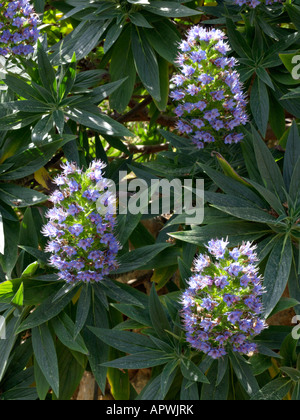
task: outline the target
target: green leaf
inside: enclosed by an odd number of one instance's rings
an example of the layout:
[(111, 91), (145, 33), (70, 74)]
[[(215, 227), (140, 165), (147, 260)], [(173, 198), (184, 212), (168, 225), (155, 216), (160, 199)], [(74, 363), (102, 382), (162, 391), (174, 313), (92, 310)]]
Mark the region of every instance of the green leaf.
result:
[(300, 371), (296, 369), (289, 367), (281, 367), (280, 370), (284, 373), (288, 375), (294, 382), (300, 382)]
[(58, 315), (64, 309), (74, 296), (77, 292), (77, 288), (75, 287), (68, 293), (56, 300), (55, 304), (53, 304), (53, 299), (57, 292), (51, 295), (45, 300), (44, 300), (42, 304), (37, 307), (34, 312), (29, 315), (23, 322), (20, 326), (18, 332), (21, 332), (27, 329), (33, 328), (38, 326), (48, 321)]
[(158, 57), (159, 73), (160, 82), (161, 96), (161, 100), (158, 102), (154, 99), (155, 104), (160, 111), (165, 111), (167, 107), (169, 99), (169, 65), (167, 61), (160, 57)]
[(192, 361), (185, 358), (181, 358), (181, 364), (180, 364), (182, 375), (187, 379), (192, 382), (199, 382), (208, 384), (210, 383), (208, 379), (203, 373)]
[(297, 348), (298, 340), (293, 338), (293, 334), (288, 334), (281, 343), (280, 350), (280, 354), (283, 359), (281, 362), (281, 365), (286, 366), (292, 367), (296, 364), (297, 360)]
[(59, 376), (60, 392), (59, 397), (55, 394), (56, 399), (66, 401), (70, 400), (74, 394), (79, 385), (85, 370), (86, 360), (86, 356), (82, 359), (80, 364), (73, 353), (68, 350), (65, 346), (58, 342), (57, 347), (57, 352), (59, 372)]
[(192, 382), (185, 378), (183, 378), (183, 379), (180, 392), (180, 399), (183, 401), (194, 401), (199, 400), (199, 397), (198, 386), (196, 382)]
[(90, 112), (88, 108), (83, 109), (82, 107), (74, 108), (76, 107), (70, 107), (65, 111), (65, 115), (74, 121), (82, 125), (90, 128), (95, 130), (100, 133), (111, 136), (121, 136), (119, 137), (128, 136), (132, 137), (132, 133), (122, 125), (111, 118), (103, 114), (98, 113), (98, 108), (95, 109), (92, 105), (90, 109)]
[(120, 80), (117, 80), (95, 88), (89, 96), (92, 99), (93, 103), (98, 104), (108, 97), (114, 92), (120, 88), (124, 83), (125, 81), (127, 82), (128, 77), (125, 77)]
[(1, 212), (0, 213), (0, 254), (3, 254), (4, 256), (5, 248), (5, 236), (4, 231), (3, 218)]
[(109, 99), (111, 108), (117, 110), (120, 114), (124, 111), (128, 104), (132, 95), (134, 88), (136, 77), (136, 71), (131, 46), (131, 30), (129, 25), (123, 32), (121, 37), (117, 41), (113, 50), (110, 67), (110, 73), (112, 82), (114, 82), (127, 77), (126, 83), (124, 83), (115, 91), (111, 94)]
[(289, 189), (293, 174), (294, 170), (296, 167), (297, 162), (300, 157), (300, 141), (299, 130), (296, 122), (294, 119), (292, 126), (289, 131), (287, 142), (285, 155), (284, 160), (284, 165), (283, 174), (286, 187), (287, 191)]
[(45, 323), (39, 326), (32, 329), (32, 343), (35, 357), (40, 368), (47, 381), (53, 390), (56, 395), (59, 395), (59, 380), (58, 363), (56, 351), (52, 337), (48, 327)]
[(229, 388), (229, 369), (225, 368), (224, 374), (222, 374), (222, 378), (219, 378), (220, 382), (218, 384), (219, 365), (215, 360), (207, 374), (207, 378), (210, 382), (210, 384), (203, 384), (201, 391), (201, 400), (210, 401), (223, 401), (227, 400), (228, 396)]
[(230, 18), (226, 19), (226, 25), (228, 33), (230, 43), (234, 51), (238, 53), (240, 57), (247, 57), (251, 59), (252, 59), (252, 53), (251, 49), (242, 35), (236, 28), (235, 24)]
[(179, 34), (177, 34), (167, 20), (162, 24), (162, 22), (156, 23), (153, 22), (153, 28), (148, 30), (144, 30), (146, 37), (151, 45), (158, 54), (166, 60), (171, 63), (175, 63), (178, 53), (178, 46), (180, 42)]
[(16, 185), (10, 184), (6, 184), (2, 183), (0, 187), (0, 196), (3, 201), (7, 204), (13, 207), (25, 207), (34, 205), (38, 204), (47, 200), (47, 196), (37, 191), (28, 188), (24, 188)]
[(141, 267), (150, 261), (164, 250), (172, 245), (169, 243), (159, 243), (152, 245), (146, 246), (132, 251), (123, 255), (118, 259), (119, 263), (119, 268), (113, 272), (116, 274), (120, 274), (129, 272), (137, 269)]
[(151, 289), (149, 303), (149, 309), (151, 321), (154, 328), (159, 338), (164, 341), (170, 341), (169, 337), (165, 331), (172, 331), (172, 328), (167, 318), (165, 310), (160, 301), (155, 288), (155, 285), (153, 284)]
[(119, 350), (125, 353), (135, 353), (144, 352), (150, 350), (150, 349), (157, 350), (156, 345), (147, 337), (143, 335), (131, 332), (105, 329), (101, 328), (88, 327), (98, 338), (110, 346)]
[(122, 369), (142, 369), (162, 365), (168, 363), (170, 360), (171, 356), (167, 356), (164, 352), (156, 350), (152, 350), (150, 351), (140, 352), (133, 355), (127, 356), (108, 362), (101, 364), (104, 366)]
[(165, 1), (157, 1), (153, 2), (149, 3), (151, 4), (145, 6), (145, 9), (154, 14), (167, 17), (187, 17), (196, 15), (200, 15), (201, 13), (200, 11), (194, 10), (182, 5), (177, 2)]
[(252, 126), (252, 132), (255, 154), (259, 171), (264, 182), (266, 187), (279, 196), (283, 203), (285, 199), (284, 191), (283, 193), (285, 187), (282, 175), (278, 165), (276, 163), (272, 154), (262, 139), (254, 128)]
[(138, 12), (130, 12), (129, 17), (130, 20), (134, 25), (142, 27), (147, 28), (153, 29), (153, 27), (147, 20), (144, 16), (144, 15)]
[(54, 121), (53, 120), (53, 115), (51, 114), (49, 115), (44, 115), (34, 127), (32, 131), (32, 141), (36, 144), (43, 144), (47, 138), (50, 131), (52, 130)]
[(74, 338), (76, 338), (84, 326), (87, 319), (91, 303), (91, 286), (88, 284), (84, 284), (86, 285), (83, 285), (77, 305), (76, 316), (74, 332)]
[(93, 299), (86, 325), (83, 329), (81, 334), (84, 340), (86, 346), (89, 352), (88, 359), (91, 369), (98, 384), (103, 394), (105, 393), (107, 372), (107, 368), (101, 364), (109, 359), (109, 348), (104, 342), (97, 338), (87, 326), (87, 325), (98, 328), (109, 328), (109, 323), (106, 310), (96, 296), (94, 296)]
[(264, 275), (264, 287), (266, 288), (266, 292), (263, 297), (264, 315), (268, 317), (280, 299), (286, 287), (291, 269), (292, 261), (292, 245), (290, 237), (282, 237), (275, 245), (268, 260)]
[(291, 180), (290, 184), (289, 193), (290, 196), (293, 201), (296, 202), (296, 200), (299, 200), (300, 180), (300, 157), (299, 157), (297, 162), (295, 165)]
[(113, 24), (111, 28), (108, 31), (105, 39), (104, 46), (104, 53), (106, 54), (109, 50), (115, 43), (121, 34), (121, 33), (123, 30), (124, 26), (123, 22), (121, 23), (117, 23)]
[(163, 400), (167, 394), (170, 388), (171, 387), (177, 373), (177, 369), (179, 361), (175, 359), (166, 364), (161, 374), (161, 382), (160, 386), (161, 398), (159, 399)]
[(38, 55), (38, 65), (39, 75), (43, 85), (46, 90), (50, 89), (51, 95), (54, 95), (53, 96), (57, 94), (57, 90), (56, 75), (54, 70), (46, 53), (43, 48), (42, 44), (38, 41), (37, 57)]
[(271, 317), (276, 314), (287, 309), (289, 309), (296, 306), (300, 304), (300, 302), (295, 299), (292, 298), (282, 297), (276, 305), (272, 312), (270, 313), (269, 317)]
[(67, 347), (71, 350), (82, 353), (87, 355), (88, 351), (83, 340), (82, 336), (79, 334), (74, 338), (75, 325), (71, 318), (65, 313), (67, 312), (62, 312), (61, 314), (51, 320), (51, 324), (53, 327), (55, 333), (61, 342)]
[(34, 374), (36, 386), (37, 393), (40, 400), (44, 401), (49, 390), (50, 386), (37, 362), (36, 357), (34, 360)]
[(0, 340), (0, 381), (2, 381), (4, 375), (9, 364), (10, 360), (10, 355), (13, 348), (18, 337), (15, 333), (17, 327), (19, 323), (19, 318), (13, 316), (10, 318), (5, 318), (5, 330), (6, 340)]
[(159, 102), (161, 101), (160, 88), (159, 72), (159, 68), (157, 59), (156, 55), (148, 41), (142, 29), (133, 28), (132, 33), (132, 51), (134, 59), (135, 66), (138, 74), (142, 82), (148, 91), (155, 100)]
[(268, 122), (269, 112), (269, 99), (268, 92), (266, 86), (264, 82), (262, 82), (260, 78), (256, 78), (252, 86), (250, 100), (250, 104), (252, 113), (257, 126), (261, 133), (264, 138), (266, 135)]
[(291, 380), (287, 378), (277, 378), (266, 385), (254, 395), (251, 399), (252, 400), (259, 400), (272, 401), (279, 400), (281, 401), (286, 396), (290, 389), (292, 384)]
[(21, 307), (24, 305), (24, 285), (25, 284), (21, 283), (20, 287), (15, 295), (11, 301), (11, 304), (18, 307), (18, 306)]
[(259, 390), (259, 386), (253, 374), (250, 364), (240, 355), (231, 351), (229, 354), (229, 357), (231, 361), (233, 369), (240, 383), (249, 396), (255, 395)]
[(286, 7), (285, 7), (287, 11), (290, 18), (298, 30), (300, 30), (300, 7), (294, 4), (287, 4)]

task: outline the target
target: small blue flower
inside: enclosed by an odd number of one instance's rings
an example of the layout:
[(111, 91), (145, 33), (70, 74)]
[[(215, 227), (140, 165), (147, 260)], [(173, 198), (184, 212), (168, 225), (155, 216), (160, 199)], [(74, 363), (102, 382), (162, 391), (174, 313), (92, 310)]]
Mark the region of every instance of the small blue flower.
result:
[(261, 284), (261, 279), (258, 275), (258, 268), (249, 261), (250, 257), (256, 261), (255, 247), (248, 243), (244, 243), (239, 247), (228, 249), (229, 241), (215, 239), (210, 241), (207, 246), (209, 254), (201, 254), (195, 259), (193, 276), (188, 280), (188, 286), (182, 295), (181, 303), (183, 308), (182, 313), (183, 322), (186, 335), (186, 340), (193, 348), (206, 354), (215, 359), (223, 357), (229, 349), (242, 354), (248, 354), (257, 350), (256, 345), (251, 342), (252, 338), (261, 333), (266, 327), (265, 321), (259, 317), (262, 312), (262, 306), (260, 298), (264, 290)]
[[(51, 265), (57, 269), (59, 278), (69, 283), (80, 282), (86, 282), (90, 283), (102, 281), (104, 277), (117, 268), (117, 262), (116, 257), (120, 246), (113, 233), (116, 222), (115, 215), (111, 210), (111, 203), (115, 198), (108, 188), (110, 182), (103, 176), (104, 164), (99, 161), (93, 161), (89, 168), (84, 172), (73, 163), (67, 161), (62, 167), (63, 173), (56, 178), (57, 189), (50, 198), (54, 205), (45, 215), (50, 220), (43, 228), (42, 233), (51, 238), (45, 249), (52, 254), (50, 261)], [(97, 211), (97, 200), (102, 203), (106, 210), (105, 214), (100, 215)]]

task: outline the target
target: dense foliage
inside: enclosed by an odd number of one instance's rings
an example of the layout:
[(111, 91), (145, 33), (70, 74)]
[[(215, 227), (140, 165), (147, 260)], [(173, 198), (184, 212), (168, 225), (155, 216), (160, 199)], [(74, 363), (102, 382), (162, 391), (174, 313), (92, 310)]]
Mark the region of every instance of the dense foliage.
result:
[[(300, 1), (219, 0), (215, 2), (199, 0), (48, 0), (13, 0), (0, 2), (0, 387), (0, 400), (76, 399), (76, 391), (85, 372), (91, 372), (102, 394), (109, 393), (116, 400), (300, 400), (300, 374), (299, 327), (295, 326), (300, 318), (300, 101)], [(196, 192), (200, 181), (204, 180), (204, 218), (200, 224), (188, 224), (191, 208), (186, 204), (179, 213), (177, 204), (188, 191)], [(154, 181), (184, 185), (179, 194), (174, 189), (168, 198), (162, 189), (156, 193), (156, 202), (149, 191)], [(132, 379), (135, 371), (147, 373), (141, 388)], [(165, 199), (170, 198), (170, 209), (166, 212)]]

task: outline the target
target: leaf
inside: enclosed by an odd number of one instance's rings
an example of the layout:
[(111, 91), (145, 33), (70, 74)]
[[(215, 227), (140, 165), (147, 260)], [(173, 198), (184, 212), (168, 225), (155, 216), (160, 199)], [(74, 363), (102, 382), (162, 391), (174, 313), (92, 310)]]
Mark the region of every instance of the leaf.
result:
[(192, 361), (182, 357), (180, 367), (181, 367), (181, 371), (184, 377), (190, 381), (193, 382), (199, 382), (208, 384), (210, 383), (208, 379), (203, 373)]
[(155, 104), (160, 111), (165, 111), (167, 107), (169, 99), (169, 65), (167, 61), (160, 57), (158, 57), (159, 74), (160, 84), (160, 92), (161, 100), (158, 102), (154, 99)]
[(299, 370), (289, 367), (281, 367), (280, 370), (284, 373), (288, 375), (294, 382), (300, 382), (300, 374)]
[(13, 348), (18, 337), (15, 333), (17, 327), (19, 323), (19, 318), (13, 316), (13, 317), (9, 318), (5, 318), (5, 332), (6, 340), (0, 340), (0, 381), (2, 381), (4, 375), (9, 364), (10, 360), (10, 355)]
[(75, 325), (71, 318), (67, 314), (66, 312), (62, 312), (61, 314), (51, 320), (51, 325), (53, 326), (55, 333), (60, 341), (67, 347), (71, 350), (82, 353), (87, 355), (88, 351), (83, 340), (82, 336), (79, 334), (74, 338)]
[(134, 25), (142, 27), (147, 28), (153, 29), (153, 27), (147, 20), (144, 16), (144, 15), (138, 12), (130, 12), (129, 17), (130, 20)]
[(53, 390), (56, 395), (59, 395), (59, 381), (58, 362), (55, 348), (53, 340), (51, 334), (47, 325), (43, 324), (39, 326), (32, 329), (32, 343), (35, 357), (40, 368), (47, 381)]
[(255, 395), (259, 390), (259, 386), (253, 374), (250, 364), (240, 355), (231, 351), (229, 355), (234, 371), (240, 383), (249, 396)]
[(52, 184), (52, 179), (48, 171), (43, 167), (34, 173), (34, 179), (44, 188), (49, 191), (51, 190)]
[(236, 28), (235, 24), (230, 18), (226, 19), (226, 25), (228, 33), (230, 43), (233, 49), (238, 53), (240, 57), (247, 57), (251, 59), (252, 59), (252, 53), (251, 49), (242, 35)]
[(74, 353), (70, 352), (65, 346), (58, 342), (57, 346), (57, 350), (59, 373), (60, 393), (59, 398), (56, 394), (54, 399), (63, 400), (70, 400), (74, 394), (79, 385), (84, 373), (86, 362), (86, 358), (82, 359), (85, 363), (79, 363), (74, 356)]
[(287, 191), (290, 187), (290, 186), (294, 170), (296, 167), (297, 162), (300, 157), (300, 139), (299, 132), (297, 124), (294, 119), (292, 126), (289, 131), (287, 142), (285, 155), (284, 160), (284, 165), (283, 174), (286, 187)]
[(276, 305), (272, 312), (270, 313), (269, 317), (271, 317), (276, 314), (287, 309), (294, 307), (300, 304), (300, 302), (295, 299), (291, 298), (282, 297)]
[(77, 292), (77, 288), (76, 287), (68, 293), (56, 300), (55, 304), (53, 304), (53, 299), (56, 294), (56, 292), (48, 297), (43, 303), (36, 308), (35, 311), (28, 316), (19, 327), (18, 332), (21, 332), (27, 329), (33, 328), (38, 326), (48, 321), (58, 315), (67, 305), (72, 299)]
[(299, 157), (294, 169), (291, 180), (290, 185), (289, 194), (291, 198), (295, 203), (297, 199), (298, 200), (299, 200), (300, 180), (300, 157)]
[(268, 92), (265, 83), (260, 80), (262, 79), (256, 78), (252, 86), (250, 100), (250, 104), (252, 113), (257, 126), (261, 133), (264, 138), (266, 135), (269, 114), (269, 101)]
[(158, 349), (149, 338), (143, 335), (131, 332), (105, 329), (101, 328), (88, 327), (98, 338), (110, 346), (119, 350), (125, 353), (130, 353), (130, 354), (148, 351), (149, 349)]
[(276, 163), (272, 154), (262, 139), (254, 128), (252, 126), (252, 135), (254, 147), (258, 168), (260, 172), (261, 176), (265, 183), (266, 187), (279, 196), (283, 203), (286, 197), (285, 196), (283, 191), (285, 187), (282, 175), (278, 165)]
[[(201, 391), (201, 400), (210, 401), (221, 401), (227, 400), (228, 396), (229, 388), (229, 369), (226, 368), (222, 377), (218, 378), (219, 370), (219, 365), (215, 360), (207, 374), (207, 378), (210, 382), (210, 384), (203, 384)], [(218, 382), (219, 379), (219, 384)]]
[(195, 10), (191, 9), (185, 6), (183, 6), (177, 2), (165, 1), (156, 1), (154, 2), (149, 3), (151, 4), (145, 6), (145, 9), (154, 14), (167, 17), (187, 17), (197, 15), (198, 15), (202, 12)]
[(185, 378), (183, 378), (183, 379), (180, 392), (180, 399), (183, 401), (194, 401), (199, 400), (199, 397), (198, 386), (196, 382), (192, 382)]
[(74, 331), (74, 338), (76, 338), (84, 326), (87, 319), (91, 303), (91, 299), (92, 295), (91, 292), (91, 288), (89, 284), (84, 284), (86, 285), (83, 285), (77, 305), (76, 317)]
[(107, 373), (107, 368), (101, 364), (109, 359), (109, 348), (104, 342), (97, 338), (87, 326), (87, 325), (98, 328), (109, 328), (109, 323), (106, 310), (96, 296), (94, 296), (86, 324), (83, 329), (81, 334), (84, 340), (86, 346), (89, 352), (88, 359), (90, 367), (97, 382), (103, 394), (105, 393)]
[(178, 46), (180, 42), (180, 38), (178, 34), (174, 31), (175, 27), (170, 26), (169, 22), (166, 20), (163, 25), (162, 22), (157, 23), (153, 22), (153, 28), (150, 30), (145, 30), (144, 32), (148, 41), (157, 53), (167, 61), (170, 63), (175, 63), (178, 53)]
[(134, 59), (135, 66), (138, 74), (142, 82), (148, 91), (155, 100), (159, 102), (161, 101), (160, 89), (159, 72), (159, 68), (157, 58), (152, 48), (144, 34), (142, 29), (133, 28), (132, 33), (132, 51)]
[(5, 236), (4, 231), (3, 218), (1, 212), (0, 213), (0, 254), (3, 254), (4, 256), (5, 248)]
[(7, 184), (1, 183), (0, 190), (0, 196), (3, 201), (7, 204), (13, 207), (25, 207), (34, 205), (43, 202), (47, 200), (47, 196), (37, 191), (28, 188), (24, 188), (16, 185), (11, 184)]
[(164, 352), (156, 350), (150, 351), (140, 352), (133, 355), (127, 356), (117, 359), (113, 361), (103, 363), (102, 366), (124, 369), (141, 369), (158, 366), (164, 364), (169, 363), (171, 356), (167, 356)]
[(122, 125), (111, 118), (103, 114), (97, 113), (94, 112), (98, 112), (98, 108), (94, 109), (91, 105), (90, 110), (80, 107), (76, 108), (74, 107), (70, 107), (65, 111), (65, 115), (74, 121), (84, 126), (88, 127), (106, 135), (113, 136), (121, 136), (119, 137), (127, 136), (131, 137), (132, 133)]
[(290, 237), (282, 237), (275, 245), (268, 260), (264, 275), (264, 287), (266, 288), (266, 292), (263, 297), (264, 317), (268, 317), (280, 299), (286, 287), (291, 269), (292, 261), (292, 245)]
[(105, 39), (104, 46), (104, 53), (106, 54), (109, 50), (114, 44), (117, 40), (121, 34), (121, 33), (123, 30), (124, 24), (122, 23), (114, 23), (108, 31)]
[(136, 78), (136, 71), (131, 46), (131, 31), (129, 25), (123, 32), (121, 37), (117, 41), (113, 50), (110, 67), (110, 73), (112, 82), (122, 79), (127, 77), (126, 83), (124, 83), (115, 91), (110, 95), (109, 99), (111, 108), (117, 110), (120, 114), (124, 111), (128, 104), (132, 95)]
[(120, 274), (129, 272), (137, 269), (141, 267), (153, 259), (157, 255), (167, 248), (173, 245), (169, 243), (159, 243), (161, 244), (156, 244), (143, 247), (132, 251), (123, 255), (118, 259), (119, 263), (119, 268), (113, 272), (116, 274)]
[(152, 324), (159, 338), (164, 341), (169, 341), (170, 339), (166, 332), (167, 331), (172, 331), (171, 326), (167, 318), (165, 310), (160, 301), (155, 288), (155, 285), (153, 284), (151, 289), (149, 301), (149, 311)]
[(56, 78), (55, 72), (46, 53), (43, 48), (42, 43), (38, 42), (37, 54), (38, 60), (38, 69), (40, 78), (45, 89), (49, 89), (52, 95), (56, 95), (57, 91), (57, 87)]
[(34, 362), (34, 377), (36, 385), (36, 389), (38, 394), (39, 399), (43, 401), (45, 399), (50, 387), (41, 369), (38, 364), (38, 363), (35, 357)]
[(40, 144), (42, 145), (43, 143), (47, 138), (50, 131), (52, 130), (53, 126), (53, 118), (52, 114), (48, 114), (50, 115), (44, 115), (38, 122), (34, 127), (32, 131), (32, 141), (36, 144)]
[(292, 384), (291, 380), (287, 378), (277, 378), (266, 385), (254, 395), (251, 399), (252, 400), (259, 400), (272, 401), (279, 400), (281, 401), (286, 396), (290, 389)]

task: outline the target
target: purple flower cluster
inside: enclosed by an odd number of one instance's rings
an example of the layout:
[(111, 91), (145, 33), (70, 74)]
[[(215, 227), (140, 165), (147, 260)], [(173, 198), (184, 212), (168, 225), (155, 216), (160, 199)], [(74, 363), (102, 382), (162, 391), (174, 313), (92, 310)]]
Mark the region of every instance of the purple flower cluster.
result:
[(200, 26), (194, 26), (188, 31), (186, 40), (182, 41), (180, 48), (181, 52), (176, 60), (182, 72), (173, 77), (172, 81), (177, 87), (169, 94), (173, 100), (177, 102), (175, 112), (178, 118), (177, 129), (182, 134), (188, 135), (199, 149), (203, 148), (205, 144), (221, 140), (226, 144), (237, 143), (243, 139), (243, 135), (236, 128), (247, 123), (248, 119), (245, 109), (247, 103), (238, 74), (233, 68), (238, 64), (234, 58), (228, 58), (227, 54), (230, 49), (225, 40), (225, 35), (222, 31), (214, 29), (208, 30)]
[(253, 9), (262, 4), (266, 4), (267, 6), (272, 5), (275, 3), (282, 3), (282, 0), (264, 0), (266, 1), (260, 0), (234, 0), (234, 3), (239, 6), (243, 6), (245, 5)]
[(43, 234), (50, 238), (46, 250), (53, 254), (50, 259), (51, 264), (59, 270), (59, 277), (68, 283), (81, 282), (99, 282), (113, 270), (117, 267), (116, 257), (120, 247), (113, 233), (115, 225), (114, 196), (109, 189), (109, 180), (103, 177), (103, 169), (105, 165), (100, 161), (93, 161), (85, 173), (74, 164), (67, 162), (63, 167), (63, 172), (54, 180), (59, 189), (55, 190), (50, 199), (54, 204), (53, 208), (49, 209), (46, 215), (49, 221), (43, 228)]
[(0, 55), (6, 56), (10, 54), (17, 55), (28, 55), (34, 51), (33, 46), (37, 41), (39, 35), (39, 31), (37, 28), (39, 21), (37, 14), (35, 14), (33, 7), (28, 0), (18, 0), (14, 1), (11, 0), (7, 1), (0, 1)]
[(209, 254), (199, 255), (195, 261), (194, 269), (195, 273), (189, 280), (189, 286), (182, 296), (183, 309), (182, 314), (187, 340), (192, 347), (207, 354), (216, 360), (227, 354), (228, 348), (245, 355), (257, 351), (257, 346), (251, 339), (265, 329), (266, 325), (261, 316), (262, 310), (261, 297), (263, 290), (257, 267), (257, 257), (254, 247), (249, 242), (233, 249), (228, 249), (228, 242), (223, 240), (211, 240), (207, 246)]

